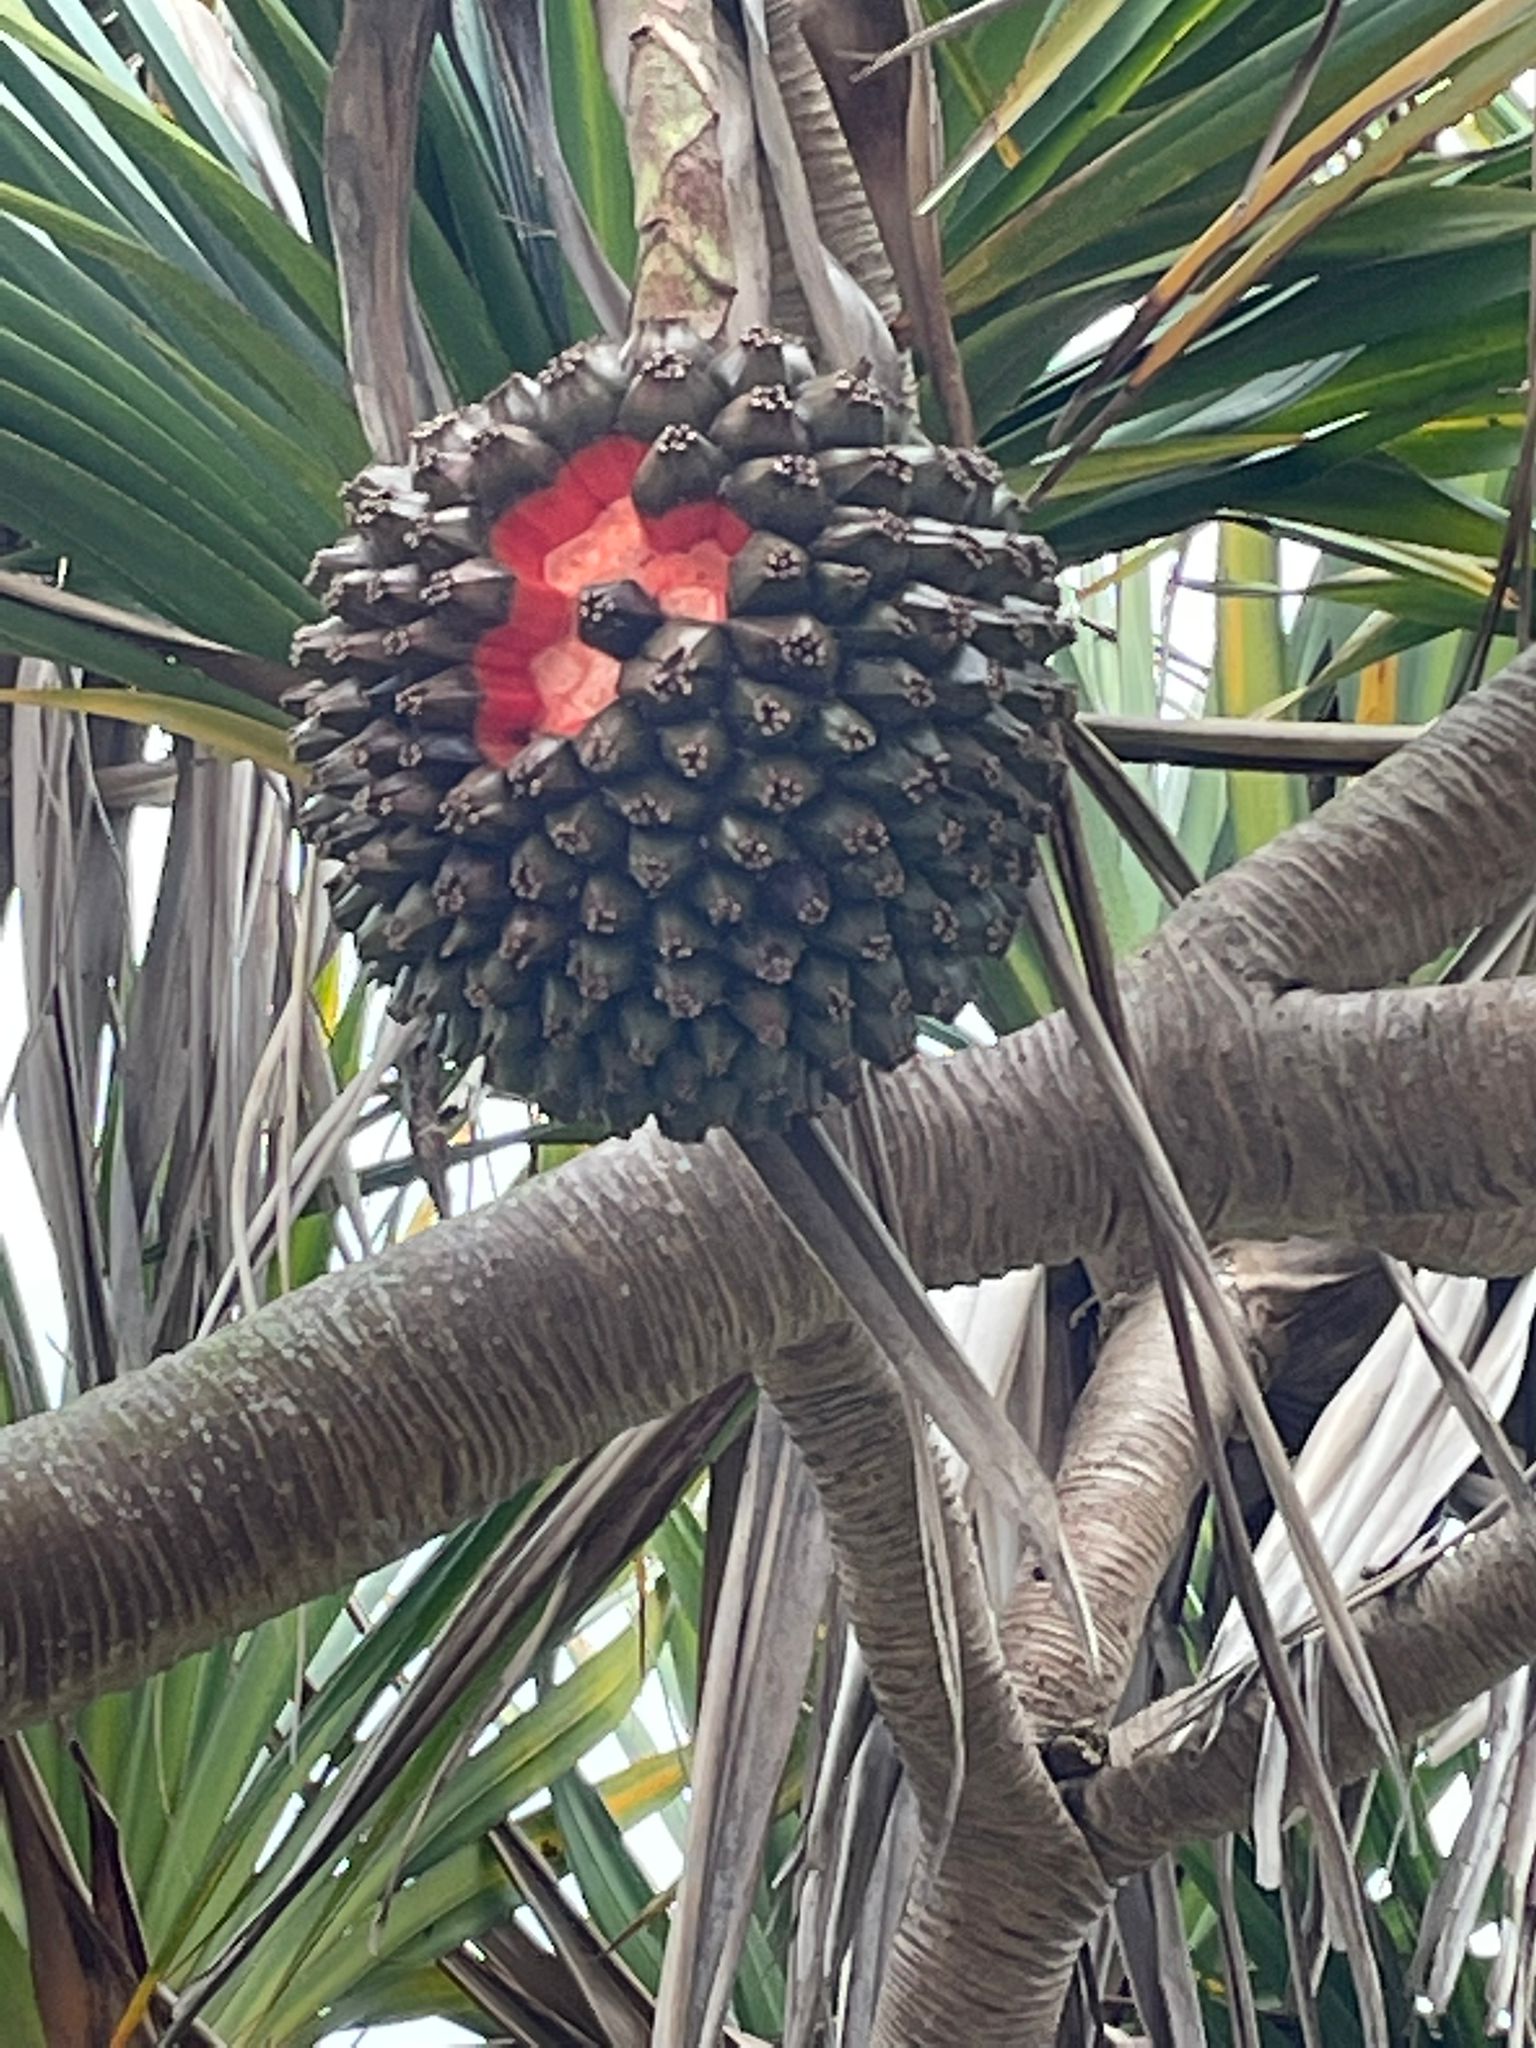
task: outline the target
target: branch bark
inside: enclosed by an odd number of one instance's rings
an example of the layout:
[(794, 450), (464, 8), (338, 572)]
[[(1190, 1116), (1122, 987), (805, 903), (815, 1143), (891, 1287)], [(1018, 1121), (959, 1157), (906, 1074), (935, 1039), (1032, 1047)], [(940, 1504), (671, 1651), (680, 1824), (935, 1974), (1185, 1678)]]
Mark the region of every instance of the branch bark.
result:
[[(824, 1330), (840, 1313), (825, 1278), (728, 1146), (681, 1148), (651, 1138), (606, 1146), (510, 1198), (312, 1287), (58, 1413), (16, 1424), (0, 1442), (0, 1725), (12, 1726), (136, 1677), (360, 1573), (505, 1496), (517, 1483)], [(1200, 1041), (1192, 1022), (1155, 1073), (1154, 1109), (1202, 1220), (1212, 1232), (1277, 1235), (1293, 1222), (1497, 1272), (1536, 1258), (1536, 989), (1514, 987), (1499, 1006), (1484, 990), (1403, 991), (1378, 997), (1376, 1087), (1416, 1093), (1421, 1105), (1411, 1163), (1382, 1152), (1383, 1185), (1362, 1183), (1348, 1153), (1308, 1152), (1312, 1112), (1270, 1099), (1261, 1051), (1309, 1101), (1338, 1102), (1369, 1075), (1369, 1037), (1346, 1030), (1347, 1076), (1323, 1068), (1310, 1016), (1308, 1065), (1289, 1025)], [(1128, 1179), (1114, 1126), (1056, 1019), (987, 1053), (915, 1066), (872, 1091), (901, 1224), (918, 1270), (931, 1286), (1106, 1249), (1116, 1240)], [(1490, 1100), (1481, 1079), (1495, 1061), (1512, 1093)]]
[(955, 1984), (967, 1986), (965, 2038), (977, 2048), (1001, 2048), (1050, 2036), (1084, 1933), (1109, 1903), (1110, 1892), (1045, 1770), (1029, 1724), (1009, 1681), (968, 1526), (923, 1434), (914, 1435), (895, 1375), (861, 1327), (844, 1325), (782, 1355), (765, 1369), (763, 1379), (824, 1495), (843, 1591), (876, 1696), (916, 1792), (922, 1838), (917, 1895), (904, 1913), (886, 1973), (873, 2036), (874, 2048), (927, 2048), (953, 2025)]
[(837, 1305), (793, 1234), (724, 1147), (674, 1148), (641, 1140), (594, 1157), (376, 1259), (349, 1268), (113, 1385), (116, 1399), (86, 1399), (0, 1434), (0, 1555), (12, 1561), (0, 1589), (0, 1719), (11, 1727), (135, 1680), (199, 1647), (348, 1580), (509, 1495), (518, 1485), (637, 1422), (687, 1404), (732, 1373), (731, 1361), (756, 1360), (830, 1322)]
[[(825, 1279), (724, 1144), (683, 1149), (647, 1139), (602, 1149), (510, 1200), (310, 1289), (61, 1413), (14, 1426), (0, 1444), (0, 1726), (13, 1726), (137, 1677), (398, 1554), (564, 1459), (842, 1320)], [(1280, 900), (1287, 856), (1301, 895), (1352, 874), (1341, 917), (1387, 972), (1498, 908), (1536, 878), (1530, 834), (1487, 824), (1528, 814), (1536, 798), (1536, 664), (1514, 667), (1267, 856), (1261, 890), (1246, 864), (1195, 897), (1125, 976), (1126, 999), (1154, 1089), (1152, 1112), (1203, 1225), (1217, 1237), (1323, 1232), (1490, 1272), (1536, 1261), (1536, 991), (1527, 986), (1274, 999), (1239, 980), (1246, 912)], [(931, 1286), (1121, 1246), (1131, 1186), (1114, 1124), (1064, 1022), (1058, 1016), (986, 1053), (914, 1065), (871, 1086), (868, 1108), (889, 1165), (892, 1203), (915, 1266)], [(1325, 955), (1325, 940), (1283, 921), (1263, 958)]]
[(1404, 976), (1518, 896), (1527, 867), (1520, 841), (1529, 831), (1530, 778), (1536, 761), (1536, 724), (1529, 681), (1536, 668), (1523, 656), (1459, 708), (1475, 716), (1449, 715), (1308, 821), (1259, 850), (1223, 876), (1223, 888), (1199, 892), (1182, 914), (1183, 937), (1246, 981), (1354, 991)]
[[(1150, 1289), (1125, 1305), (1103, 1341), (1091, 1378), (1073, 1413), (1057, 1482), (1063, 1534), (1076, 1562), (1099, 1635), (1099, 1670), (1090, 1670), (1074, 1632), (1046, 1585), (1022, 1575), (1002, 1617), (1002, 1642), (1011, 1674), (1043, 1744), (1057, 1733), (1106, 1731), (1130, 1677), (1150, 1602), (1170, 1563), (1205, 1475), (1163, 1301)], [(1390, 1307), (1390, 1289), (1370, 1255), (1299, 1239), (1276, 1245), (1240, 1243), (1220, 1256), (1261, 1386), (1274, 1383), (1299, 1353), (1313, 1381), (1344, 1370), (1360, 1356), (1363, 1324), (1371, 1331)], [(1199, 1321), (1193, 1331), (1213, 1416), (1224, 1437), (1232, 1426), (1234, 1401)]]
[[(1497, 1680), (1536, 1658), (1536, 1546), (1510, 1516), (1470, 1534), (1420, 1567), (1404, 1570), (1356, 1605), (1356, 1618), (1378, 1673), (1392, 1719), (1405, 1743)], [(1119, 1881), (1179, 1844), (1239, 1829), (1246, 1824), (1268, 1703), (1267, 1689), (1244, 1674), (1211, 1689), (1195, 1687), (1160, 1701), (1114, 1731), (1108, 1768), (1072, 1791), (1071, 1804), (1108, 1877)], [(1335, 1782), (1347, 1784), (1371, 1769), (1373, 1744), (1329, 1670), (1324, 1676), (1321, 1712), (1325, 1755)]]

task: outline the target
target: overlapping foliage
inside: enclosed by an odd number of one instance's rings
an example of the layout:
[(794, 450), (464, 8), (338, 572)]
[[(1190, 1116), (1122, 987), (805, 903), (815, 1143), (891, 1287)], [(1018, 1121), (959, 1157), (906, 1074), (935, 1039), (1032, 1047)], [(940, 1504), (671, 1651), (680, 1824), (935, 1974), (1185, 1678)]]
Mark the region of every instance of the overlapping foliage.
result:
[[(442, 1110), (413, 1085), (408, 1039), (384, 1031), (290, 864), (276, 692), (291, 630), (314, 614), (304, 564), (336, 525), (336, 488), (365, 456), (348, 384), (322, 184), (323, 114), (339, 1), (0, 0), (0, 520), (16, 537), (0, 576), (0, 645), (14, 652), (8, 831), (24, 903), (28, 1012), (15, 1100), (69, 1304), (68, 1384), (86, 1386), (479, 1193), (469, 1160), (557, 1166), (559, 1132), (528, 1150), (475, 1101)], [(414, 1570), (287, 1617), (11, 1748), (1, 1778), (11, 1846), (0, 1862), (0, 2005), (21, 2041), (68, 2040), (84, 2003), (208, 1988), (204, 2022), (227, 2042), (305, 2042), (344, 2025), (425, 2012), (543, 2044), (649, 2040), (669, 1906), (625, 1833), (652, 1813), (677, 1837), (695, 1763), (695, 1800), (767, 1828), (749, 1920), (727, 1938), (714, 1891), (681, 1920), (698, 1974), (727, 1958), (741, 2035), (807, 2041), (820, 1986), (849, 1966), (840, 2040), (855, 2043), (891, 1915), (869, 1871), (900, 1872), (897, 1773), (835, 1615), (811, 1500), (735, 1517), (772, 1474), (745, 1389), (713, 1411), (665, 1424), (447, 1540)], [(1417, 721), (1433, 714), (1515, 629), (1505, 508), (1521, 499), (1531, 231), (1530, 116), (1507, 82), (1536, 58), (1532, 10), (1440, 0), (1342, 0), (1306, 98), (1274, 127), (1319, 25), (1298, 0), (1129, 0), (1072, 10), (1024, 0), (934, 48), (952, 153), (995, 105), (1010, 116), (942, 201), (950, 305), (982, 432), (1076, 574), (1083, 633), (1069, 663), (1093, 711)], [(534, 139), (547, 113), (599, 244), (622, 276), (634, 257), (622, 136), (586, 7), (543, 8), (547, 53), (492, 33), (496, 10), (456, 3), (426, 84), (412, 238), (415, 291), (452, 396), (463, 400), (591, 326), (590, 307), (558, 248)], [(1293, 1963), (1318, 1937), (1299, 1883), (1290, 1926), (1239, 1851), (1185, 1858), (1181, 1904), (1194, 2007), (1213, 2040), (1295, 2040)], [(1410, 2039), (1420, 1928), (1446, 1904), (1425, 1815), (1473, 1758), (1476, 1729), (1413, 1778), (1414, 1832), (1385, 1784), (1359, 1807), (1363, 1857), (1391, 1878), (1376, 1928), (1395, 2014)], [(1197, 876), (1262, 842), (1324, 793), (1302, 777), (1149, 765), (1128, 771)], [(1062, 1393), (1083, 1367), (1077, 1279), (972, 1304), (969, 1341)], [(1116, 944), (1146, 936), (1165, 900), (1110, 816), (1090, 810), (1089, 835)], [(6, 1416), (39, 1406), (53, 1381), (11, 1274), (0, 1294)], [(136, 932), (124, 859), (140, 808), (171, 801), (171, 830), (148, 935)], [(1206, 1649), (1220, 1575), (1203, 1538), (1169, 1612), (1191, 1659)], [(730, 1699), (765, 1687), (789, 1645), (792, 1683), (748, 1751), (723, 1741)], [(1024, 947), (993, 980), (989, 1024), (1010, 1029), (1046, 1001)], [(1482, 2039), (1485, 1965), (1446, 1970), (1445, 2039)], [(1129, 308), (1169, 282), (1152, 352), (1119, 360), (1113, 337)], [(1338, 1961), (1319, 1973), (1322, 2038), (1359, 2038)], [(1517, 1839), (1506, 1857), (1514, 1918), (1528, 1912), (1532, 1858)], [(1213, 649), (1179, 645), (1212, 585)], [(1233, 1927), (1251, 1968), (1253, 2028), (1233, 1984)], [(611, 1737), (623, 1761), (595, 1784), (578, 1766)], [(146, 723), (178, 739), (171, 762), (143, 756)], [(1121, 1961), (1145, 1984), (1133, 1923), (1121, 1918)], [(793, 1552), (820, 1575), (768, 1574), (764, 1560)]]

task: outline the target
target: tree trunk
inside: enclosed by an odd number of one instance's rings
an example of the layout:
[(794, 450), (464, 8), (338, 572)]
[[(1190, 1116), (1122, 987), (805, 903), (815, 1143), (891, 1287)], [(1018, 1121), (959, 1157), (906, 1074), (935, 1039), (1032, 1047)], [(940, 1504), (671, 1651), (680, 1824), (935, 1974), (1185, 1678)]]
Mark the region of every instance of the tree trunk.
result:
[[(1118, 1880), (1188, 1833), (1232, 1825), (1253, 1765), (1258, 1693), (1229, 1712), (1210, 1748), (1172, 1746), (1166, 1705), (1117, 1735), (1112, 1766), (1064, 1795), (1045, 1775), (1025, 1706), (1047, 1705), (1023, 1591), (1008, 1627), (1009, 1669), (978, 1588), (975, 1557), (933, 1468), (891, 1449), (900, 1400), (854, 1339), (832, 1285), (725, 1138), (684, 1149), (647, 1136), (603, 1148), (489, 1208), (304, 1290), (184, 1352), (0, 1436), (0, 1723), (9, 1728), (145, 1674), (403, 1552), (576, 1453), (751, 1366), (773, 1389), (820, 1483), (871, 1672), (919, 1794), (925, 1855), (880, 2018), (882, 2048), (933, 2039), (964, 2001), (978, 2014), (968, 2040), (1047, 2040), (1073, 1954)], [(1536, 883), (1536, 690), (1522, 661), (1317, 817), (1198, 893), (1121, 979), (1154, 1119), (1202, 1225), (1215, 1236), (1326, 1233), (1481, 1272), (1536, 1261), (1536, 991), (1528, 984), (1378, 990)], [(1115, 1121), (1066, 1022), (1057, 1016), (989, 1051), (914, 1065), (871, 1086), (866, 1111), (888, 1167), (891, 1209), (917, 1270), (934, 1286), (1076, 1255), (1134, 1267), (1140, 1230), (1131, 1171)], [(1513, 1523), (1477, 1537), (1363, 1610), (1393, 1712), (1407, 1730), (1536, 1653), (1536, 1546)], [(1134, 1571), (1096, 1548), (1092, 1513), (1078, 1516), (1081, 1560), (1111, 1619), (1111, 1663), (1123, 1656), (1192, 1482), (1188, 1426), (1147, 1395), (1085, 1411), (1103, 1456), (1133, 1459), (1137, 1432), (1156, 1426), (1165, 1493)], [(1364, 1761), (1363, 1737), (1342, 1708), (1331, 1724), (1334, 1768), (1348, 1776)], [(930, 1599), (923, 1543), (947, 1576), (947, 1603)], [(992, 2012), (976, 1988), (990, 1970), (1003, 1990)], [(1078, 1699), (1101, 1721), (1112, 1683)]]

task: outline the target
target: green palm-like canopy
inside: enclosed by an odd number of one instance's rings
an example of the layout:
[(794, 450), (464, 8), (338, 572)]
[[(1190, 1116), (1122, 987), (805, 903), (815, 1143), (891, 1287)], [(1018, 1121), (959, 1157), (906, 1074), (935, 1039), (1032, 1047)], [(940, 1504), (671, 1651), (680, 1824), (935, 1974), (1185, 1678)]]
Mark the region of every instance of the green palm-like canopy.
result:
[[(798, 42), (787, 0), (674, 7), (677, 37), (708, 21), (726, 55), (629, 127), (607, 73), (644, 10), (620, 0), (225, 0), (0, 0), (0, 870), (24, 981), (13, 1101), (65, 1301), (53, 1332), (32, 1271), (0, 1259), (0, 1402), (8, 1425), (108, 1383), (511, 1187), (538, 1200), (595, 1133), (441, 1078), (368, 987), (293, 844), (284, 693), (292, 635), (320, 615), (306, 566), (341, 526), (340, 488), (414, 416), (458, 405), (628, 317), (630, 291), (678, 289), (654, 256), (654, 205), (690, 136), (758, 150), (775, 217), (756, 257), (740, 223), (740, 159), (687, 231), (738, 269), (711, 292), (914, 351), (914, 397), (931, 432), (985, 448), (1062, 560), (1077, 640), (1054, 664), (1078, 688), (1075, 807), (1057, 827), (1057, 875), (1078, 951), (1054, 951), (1050, 918), (987, 967), (982, 1002), (921, 1038), (933, 1060), (1052, 1014), (1081, 961), (1097, 991), (1188, 889), (1264, 846), (1491, 674), (1529, 634), (1531, 114), (1536, 11), (1508, 0), (1025, 0), (970, 9), (819, 0)], [(857, 1605), (858, 1536), (807, 1477), (795, 1382), (768, 1372), (769, 1406), (744, 1374), (510, 1489), (472, 1431), (458, 1445), (474, 1481), (418, 1522), (432, 1405), (388, 1415), (370, 1575), (321, 1597), (154, 1619), (170, 1649), (0, 1746), (0, 2032), (26, 2046), (181, 2038), (281, 2045), (432, 2014), (536, 2048), (870, 2041), (914, 1852), (912, 1746), (876, 1616)], [(1533, 1832), (1527, 1672), (1518, 1667), (1394, 1772), (1379, 1753), (1333, 1815), (1185, 1842), (1129, 1881), (1071, 1975), (1062, 2040), (1416, 2042), (1471, 2042), (1528, 1991)], [(1475, 1396), (1438, 1361), (1478, 1429), (1482, 1463), (1445, 1436), (1434, 1368), (1380, 1266), (1354, 1250), (1240, 1252), (1237, 1273), (1280, 1433), (1316, 1527), (1352, 1530), (1349, 1570), (1383, 1566), (1424, 1527), (1491, 1511), (1531, 1453), (1524, 1283), (1434, 1281), (1431, 1309), (1474, 1359)], [(1152, 1272), (1073, 1255), (952, 1302), (969, 1355), (1012, 1387), (1010, 1415), (1048, 1468), (1086, 1381), (1114, 1385), (1155, 1302), (1102, 1331), (1095, 1303)], [(1117, 1673), (1136, 1708), (1199, 1672), (1242, 1571), (1236, 1525), (1192, 1482)], [(1523, 911), (1419, 972), (1461, 981), (1527, 964)], [(915, 1470), (934, 1615), (969, 1614), (942, 1561), (944, 1519), (926, 1448)], [(973, 1501), (982, 1565), (999, 1591), (1019, 1562), (1008, 1516)], [(226, 1483), (193, 1429), (172, 1450), (187, 1490)], [(1342, 1925), (1334, 1832), (1366, 1878), (1357, 1924)], [(1475, 1823), (1449, 1856), (1436, 1830), (1469, 1780)], [(1095, 1766), (1063, 1727), (1045, 1752), (1068, 1782)], [(862, 63), (922, 26), (922, 57), (861, 76)], [(955, 1637), (928, 1696), (976, 1682)], [(1243, 1447), (1236, 1518), (1266, 1519)], [(392, 268), (391, 179), (409, 259)]]

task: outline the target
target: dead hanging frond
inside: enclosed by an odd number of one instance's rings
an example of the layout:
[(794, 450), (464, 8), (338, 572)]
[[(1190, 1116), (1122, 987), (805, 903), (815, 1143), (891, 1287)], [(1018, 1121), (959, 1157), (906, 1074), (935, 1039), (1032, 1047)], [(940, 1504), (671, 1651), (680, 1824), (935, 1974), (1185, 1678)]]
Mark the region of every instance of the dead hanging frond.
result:
[(602, 248), (567, 164), (555, 118), (544, 24), (544, 0), (484, 0), (485, 16), (512, 110), (525, 132), (539, 170), (559, 250), (603, 330), (616, 338), (625, 331), (630, 293)]
[(446, 0), (347, 0), (326, 106), (325, 141), (326, 201), (341, 288), (347, 353), (358, 410), (374, 454), (385, 461), (403, 456), (411, 426), (444, 408), (449, 390), (430, 346), (410, 282), (409, 234), (421, 89), (433, 42), (446, 16)]
[[(127, 1870), (119, 1825), (78, 1742), (69, 1742), (65, 1767), (84, 1814), (84, 1867), (78, 1860), (50, 1788), (25, 1742), (14, 1736), (0, 1744), (0, 1807), (9, 1843), (38, 2018), (50, 2048), (153, 2048), (170, 2013), (171, 1994), (152, 1974), (138, 1905)], [(221, 2048), (216, 2035), (198, 2025), (186, 2037), (200, 2048)]]
[[(50, 2048), (93, 2048), (112, 2037), (144, 1966), (141, 1936), (137, 1955), (129, 1952), (98, 1909), (98, 1902), (75, 1858), (41, 1774), (22, 1740), (13, 1737), (0, 1744), (0, 1796), (26, 1928), (28, 1955), (37, 2014)], [(147, 2048), (153, 2036), (146, 2026), (124, 2041), (124, 2048)], [(109, 1904), (110, 1880), (104, 1872), (100, 1904)]]
[[(827, 254), (868, 298), (881, 320), (889, 326), (899, 315), (898, 286), (852, 137), (846, 130), (806, 32), (807, 16), (796, 0), (753, 0), (747, 20), (754, 31), (759, 22), (772, 71), (804, 170), (818, 232)], [(779, 183), (784, 167), (770, 162), (770, 173)], [(904, 121), (898, 125), (898, 136), (904, 136)]]
[(976, 424), (946, 296), (941, 235), (937, 214), (917, 210), (918, 197), (937, 177), (942, 157), (942, 128), (931, 55), (908, 39), (909, 57), (860, 69), (859, 54), (890, 49), (920, 17), (916, 0), (813, 0), (801, 10), (802, 31), (819, 65), (894, 275), (899, 299), (891, 317), (898, 342), (919, 350), (954, 441), (968, 446), (976, 440)]
[(1177, 2044), (1177, 2048), (1205, 2048), (1208, 2040), (1184, 1924), (1177, 1863), (1167, 1855), (1120, 1887), (1112, 1913), (1121, 1954), (1135, 2000), (1137, 2013), (1151, 2041)]
[[(1322, 1530), (1329, 1567), (1348, 1594), (1405, 1551), (1479, 1453), (1467, 1424), (1446, 1402), (1440, 1375), (1407, 1308), (1398, 1308), (1313, 1426), (1293, 1468), (1298, 1494), (1313, 1524)], [(1415, 1288), (1445, 1347), (1467, 1358), (1465, 1369), (1489, 1415), (1502, 1416), (1518, 1386), (1536, 1303), (1536, 1277), (1519, 1281), (1493, 1322), (1487, 1322), (1488, 1284), (1480, 1279), (1420, 1273)], [(1310, 1592), (1281, 1522), (1267, 1528), (1255, 1551), (1267, 1605), (1282, 1633), (1304, 1627), (1313, 1614)], [(1220, 1625), (1206, 1667), (1212, 1678), (1237, 1670), (1251, 1652), (1246, 1627), (1234, 1611)]]
[(765, 1401), (758, 1409), (730, 1533), (695, 1727), (687, 1856), (666, 1948), (651, 2048), (683, 2048), (720, 2038), (751, 1920), (753, 1895), (742, 1874), (759, 1867), (798, 1721), (819, 1625), (827, 1604), (832, 1565), (825, 1525), (813, 1482), (774, 1408)]
[[(28, 911), (21, 928), (26, 1030), (13, 1076), (7, 1077), (7, 1106), (13, 1090), (19, 1129), (53, 1244), (68, 1316), (68, 1376), (80, 1389), (108, 1381), (118, 1369), (121, 1335), (114, 1312), (107, 1230), (97, 1199), (96, 1114), (103, 1082), (103, 1050), (114, 1013), (113, 993), (129, 954), (126, 872), (116, 824), (102, 802), (95, 782), (98, 763), (136, 756), (141, 743), (130, 729), (56, 717), (36, 706), (18, 706), (11, 719), (14, 880)], [(43, 662), (23, 661), (17, 670), (20, 687), (51, 696), (66, 689), (66, 676)]]
[(904, 368), (889, 326), (896, 307), (895, 287), (876, 224), (844, 136), (790, 0), (742, 0), (748, 72), (764, 171), (781, 217), (800, 289), (810, 311), (816, 340), (826, 360), (844, 365), (864, 361), (889, 397), (905, 396)]
[[(794, 1930), (787, 1972), (783, 2048), (809, 2048), (837, 2008), (861, 1906), (890, 1857), (893, 1814), (899, 1801), (915, 1822), (915, 1806), (889, 1731), (878, 1715), (862, 1652), (840, 1613), (835, 1612), (814, 1709), (818, 1751), (808, 1775), (801, 1832), (793, 1859)], [(865, 1967), (880, 1968), (884, 1947), (864, 1960)], [(898, 1889), (903, 1893), (911, 1863), (906, 1864)], [(862, 1950), (854, 1947), (853, 1966), (858, 1967)]]
[(1536, 1502), (1521, 1463), (1469, 1364), (1444, 1338), (1421, 1295), (1411, 1270), (1398, 1260), (1383, 1257), (1383, 1267), (1435, 1371), (1447, 1407), (1454, 1411), (1516, 1515), (1530, 1528), (1536, 1529)]
[[(1531, 1672), (1527, 1667), (1491, 1689), (1487, 1730), (1480, 1748), (1485, 1751), (1474, 1778), (1468, 1808), (1423, 1909), (1411, 1969), (1414, 1986), (1436, 2014), (1444, 2011), (1456, 1986), (1472, 1935), (1483, 1922), (1488, 1888), (1501, 1864), (1508, 1868), (1509, 1849), (1529, 1884), (1529, 1848), (1536, 1797), (1536, 1707), (1533, 1703)], [(1523, 1930), (1504, 1946), (1525, 1946)]]

